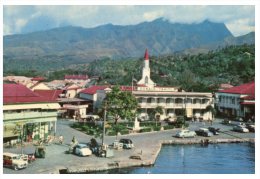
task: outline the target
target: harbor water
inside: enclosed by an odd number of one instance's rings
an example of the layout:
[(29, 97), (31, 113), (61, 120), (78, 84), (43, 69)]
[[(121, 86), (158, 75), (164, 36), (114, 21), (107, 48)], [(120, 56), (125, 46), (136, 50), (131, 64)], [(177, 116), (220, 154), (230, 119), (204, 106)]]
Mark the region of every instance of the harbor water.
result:
[(210, 144), (205, 146), (199, 145), (163, 145), (154, 166), (148, 167), (141, 167), (122, 169), (111, 170), (102, 172), (100, 173), (115, 174), (255, 174), (255, 143), (232, 143), (230, 144)]

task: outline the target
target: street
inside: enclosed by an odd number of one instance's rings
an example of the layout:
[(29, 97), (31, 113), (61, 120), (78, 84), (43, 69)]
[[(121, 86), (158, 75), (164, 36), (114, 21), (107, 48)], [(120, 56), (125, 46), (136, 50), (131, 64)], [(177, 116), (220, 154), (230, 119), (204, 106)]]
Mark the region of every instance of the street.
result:
[[(61, 144), (52, 144), (46, 147), (46, 155), (45, 159), (37, 159), (26, 168), (21, 170), (16, 171), (12, 169), (8, 168), (3, 168), (3, 173), (18, 174), (24, 174), (55, 173), (61, 169), (72, 168), (93, 167), (106, 166), (110, 163), (117, 162), (132, 162), (133, 160), (128, 157), (132, 155), (141, 154), (143, 160), (151, 158), (151, 155), (155, 155), (160, 147), (158, 141), (177, 140), (191, 140), (189, 139), (178, 139), (173, 137), (179, 129), (175, 129), (156, 132), (130, 134), (126, 136), (118, 136), (118, 138), (122, 138), (122, 137), (131, 139), (135, 145), (135, 149), (125, 150), (114, 150), (114, 157), (110, 158), (103, 158), (92, 155), (88, 157), (80, 157), (72, 154), (68, 154), (64, 153), (68, 150), (68, 147), (74, 135), (80, 143), (88, 143), (92, 137), (85, 134), (74, 129), (69, 126), (74, 121), (64, 120), (57, 120), (57, 136), (61, 135), (64, 136), (64, 143), (60, 145)], [(223, 120), (217, 119), (213, 122), (212, 126), (221, 129), (220, 135), (216, 135), (208, 139), (222, 139), (245, 138), (250, 138), (254, 139), (255, 135), (254, 133), (240, 133), (232, 131), (231, 132), (232, 126), (224, 125), (220, 123)], [(199, 122), (190, 122), (189, 130), (195, 130), (201, 127), (209, 127), (211, 123)], [(34, 153), (35, 146), (31, 145), (27, 145), (23, 147), (23, 153)], [(6, 152), (21, 153), (22, 150), (21, 147), (16, 147), (14, 148), (4, 148), (3, 151)], [(116, 137), (114, 136), (105, 136), (105, 144), (112, 144)], [(196, 135), (195, 139), (205, 139), (205, 137), (197, 136)], [(98, 142), (101, 142), (101, 139), (97, 139)]]

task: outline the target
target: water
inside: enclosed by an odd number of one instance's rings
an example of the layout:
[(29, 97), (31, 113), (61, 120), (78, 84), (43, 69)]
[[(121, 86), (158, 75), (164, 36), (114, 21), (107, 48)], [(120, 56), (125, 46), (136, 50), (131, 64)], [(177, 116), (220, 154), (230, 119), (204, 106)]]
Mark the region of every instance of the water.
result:
[(131, 174), (255, 174), (255, 145), (248, 143), (240, 143), (238, 144), (209, 144), (208, 146), (194, 145), (165, 145), (163, 146), (154, 166), (150, 167), (142, 167), (123, 169), (112, 170), (101, 172), (103, 173), (120, 174), (118, 173)]

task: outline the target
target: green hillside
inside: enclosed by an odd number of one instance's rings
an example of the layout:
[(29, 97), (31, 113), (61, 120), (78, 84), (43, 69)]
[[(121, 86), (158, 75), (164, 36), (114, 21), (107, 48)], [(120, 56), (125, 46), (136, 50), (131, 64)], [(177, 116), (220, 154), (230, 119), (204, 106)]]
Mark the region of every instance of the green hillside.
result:
[[(188, 91), (215, 91), (220, 83), (229, 83), (236, 85), (253, 80), (255, 77), (255, 50), (254, 45), (243, 45), (241, 46), (231, 46), (215, 51), (211, 51), (205, 54), (191, 55), (172, 55), (156, 57), (154, 56), (150, 57), (151, 79), (161, 86), (179, 86)], [(112, 84), (131, 85), (132, 76), (138, 80), (141, 78), (141, 72), (143, 59), (118, 61), (106, 59), (101, 61), (96, 61), (89, 64), (88, 69), (88, 73), (91, 75), (97, 75), (102, 77), (99, 82), (100, 84), (107, 83)]]
[[(151, 76), (152, 80), (160, 86), (179, 86), (188, 91), (213, 91), (217, 89), (219, 84), (224, 83), (230, 83), (233, 85), (238, 85), (255, 79), (255, 45), (241, 45), (239, 46), (231, 46), (218, 50), (196, 55), (176, 54), (161, 56), (150, 56), (150, 60)], [(138, 58), (140, 59), (133, 58), (117, 60), (107, 58), (102, 60), (96, 60), (88, 64), (84, 64), (72, 65), (65, 69), (54, 71), (45, 72), (33, 71), (20, 72), (16, 71), (10, 71), (4, 74), (14, 74), (31, 76), (34, 75), (42, 75), (46, 77), (50, 80), (57, 79), (63, 79), (65, 74), (87, 74), (90, 76), (98, 76), (101, 78), (95, 84), (108, 84), (131, 85), (132, 77), (138, 80), (141, 78), (141, 73), (143, 62), (143, 58)]]

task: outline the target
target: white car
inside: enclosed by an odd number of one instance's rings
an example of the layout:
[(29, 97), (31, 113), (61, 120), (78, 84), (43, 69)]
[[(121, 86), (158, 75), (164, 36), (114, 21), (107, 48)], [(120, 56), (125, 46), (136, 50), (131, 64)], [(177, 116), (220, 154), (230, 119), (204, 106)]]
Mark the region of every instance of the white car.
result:
[(74, 150), (76, 155), (83, 156), (88, 156), (92, 155), (92, 152), (89, 147), (85, 144), (79, 144), (75, 146), (75, 150)]
[(245, 126), (241, 125), (237, 125), (233, 127), (233, 130), (239, 132), (248, 133), (249, 131)]
[(182, 130), (178, 132), (177, 131), (176, 137), (184, 138), (195, 137), (196, 135), (195, 131), (186, 130)]

